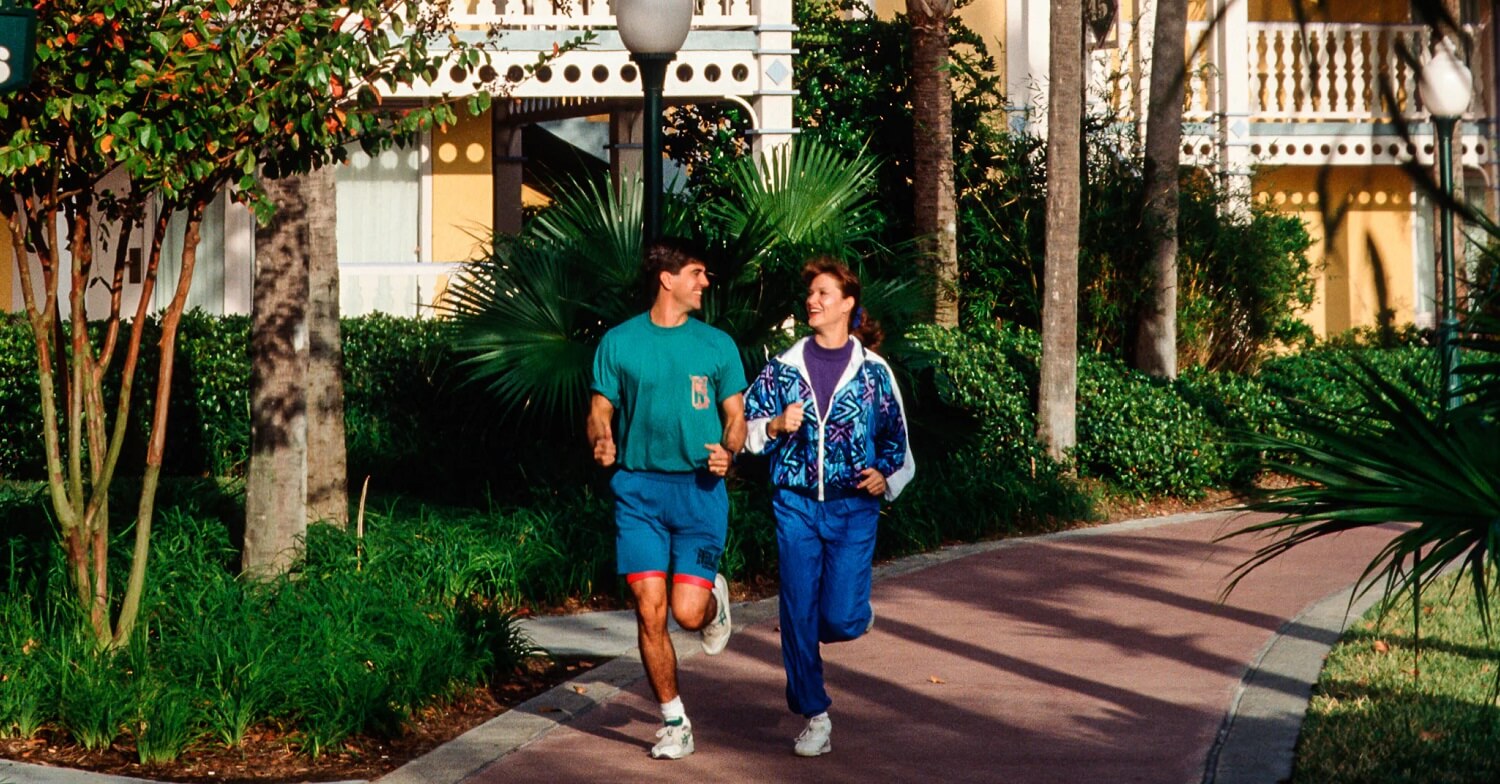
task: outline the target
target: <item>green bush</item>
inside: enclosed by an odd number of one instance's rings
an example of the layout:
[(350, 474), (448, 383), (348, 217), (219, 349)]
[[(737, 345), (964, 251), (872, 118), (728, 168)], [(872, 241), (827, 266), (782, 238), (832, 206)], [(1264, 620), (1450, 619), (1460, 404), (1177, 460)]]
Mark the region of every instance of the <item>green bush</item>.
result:
[(1078, 444), (1074, 455), (1080, 474), (1105, 479), (1116, 489), (1131, 495), (1167, 495), (1191, 498), (1200, 496), (1205, 489), (1222, 483), (1224, 455), (1220, 435), (1205, 415), (1176, 394), (1172, 383), (1130, 370), (1121, 361), (1100, 356), (1080, 357), (1078, 397)]
[[(202, 736), (234, 747), (257, 725), (293, 727), (303, 752), (320, 755), (356, 731), (394, 737), (419, 709), (451, 698), (457, 690), (508, 674), (533, 649), (516, 628), (512, 600), (532, 592), (554, 598), (592, 592), (594, 573), (583, 574), (608, 551), (586, 527), (556, 524), (581, 518), (556, 503), (552, 512), (507, 508), (466, 515), (371, 513), (365, 537), (316, 525), (308, 534), (307, 556), (295, 574), (267, 585), (243, 581), (234, 575), (238, 559), (227, 522), (201, 510), (221, 509), (218, 485), (198, 482), (192, 494), (179, 489), (164, 495), (176, 501), (158, 517), (142, 623), (145, 632), (119, 653), (98, 653), (78, 624), (49, 532), (7, 527), (0, 551), (12, 557), (0, 590), (0, 734), (29, 737), (45, 724), (60, 727), (86, 748), (103, 748), (123, 736), (133, 741), (143, 764), (168, 761)], [(552, 549), (598, 554), (570, 573), (559, 569)], [(40, 501), (33, 494), (0, 495), (0, 513), (9, 522), (18, 505)], [(477, 571), (475, 563), (506, 563), (507, 570)], [(115, 550), (130, 546), (128, 535), (114, 542)], [(552, 583), (542, 577), (553, 572), (565, 576)], [(24, 539), (43, 536), (40, 547)]]

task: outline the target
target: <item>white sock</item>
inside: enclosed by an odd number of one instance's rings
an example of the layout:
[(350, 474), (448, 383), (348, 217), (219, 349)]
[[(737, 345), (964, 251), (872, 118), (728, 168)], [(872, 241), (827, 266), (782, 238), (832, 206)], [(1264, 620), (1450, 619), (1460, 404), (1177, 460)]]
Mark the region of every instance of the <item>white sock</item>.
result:
[(831, 722), (828, 712), (825, 711), (812, 717), (808, 720), (815, 720), (822, 719), (827, 720)]
[(668, 702), (659, 704), (664, 723), (669, 724), (676, 724), (685, 721), (685, 708), (679, 695)]

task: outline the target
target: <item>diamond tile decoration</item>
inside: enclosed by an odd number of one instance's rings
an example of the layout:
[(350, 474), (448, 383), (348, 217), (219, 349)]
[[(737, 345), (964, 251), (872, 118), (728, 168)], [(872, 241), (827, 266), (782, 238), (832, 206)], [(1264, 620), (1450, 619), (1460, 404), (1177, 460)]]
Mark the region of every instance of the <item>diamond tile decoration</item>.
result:
[(775, 84), (779, 85), (790, 76), (790, 70), (784, 65), (782, 61), (778, 60), (765, 69), (765, 75)]

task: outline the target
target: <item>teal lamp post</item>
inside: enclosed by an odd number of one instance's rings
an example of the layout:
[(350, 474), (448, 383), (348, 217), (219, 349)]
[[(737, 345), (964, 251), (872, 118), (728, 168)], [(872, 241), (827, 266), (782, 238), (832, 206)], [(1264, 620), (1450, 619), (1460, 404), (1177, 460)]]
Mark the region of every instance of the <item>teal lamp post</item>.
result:
[(1456, 371), (1458, 365), (1455, 264), (1453, 211), (1450, 206), (1454, 195), (1452, 136), (1461, 115), (1468, 109), (1473, 92), (1471, 71), (1456, 57), (1451, 41), (1445, 39), (1436, 45), (1432, 56), (1422, 69), (1419, 96), (1432, 117), (1435, 127), (1440, 184), (1444, 199), (1440, 222), (1440, 243), (1442, 282), (1438, 343), (1441, 365), (1441, 391), (1444, 410), (1452, 410), (1459, 402)]
[(29, 83), (33, 64), (36, 23), (36, 13), (33, 9), (10, 5), (0, 0), (0, 94), (24, 87)]
[(643, 243), (648, 245), (661, 236), (662, 151), (662, 100), (667, 67), (685, 41), (693, 20), (694, 0), (616, 0), (616, 16), (619, 35), (640, 72), (644, 96), (643, 137)]

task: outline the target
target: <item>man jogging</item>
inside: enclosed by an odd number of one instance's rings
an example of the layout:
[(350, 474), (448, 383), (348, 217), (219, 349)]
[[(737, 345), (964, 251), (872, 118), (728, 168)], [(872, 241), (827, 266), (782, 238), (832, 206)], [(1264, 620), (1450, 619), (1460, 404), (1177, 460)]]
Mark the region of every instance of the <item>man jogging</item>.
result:
[(716, 571), (727, 531), (728, 501), (723, 479), (746, 437), (742, 391), (747, 387), (742, 363), (732, 340), (724, 333), (688, 316), (702, 307), (702, 292), (709, 284), (702, 256), (681, 242), (662, 240), (647, 248), (643, 273), (655, 296), (650, 310), (611, 329), (602, 339), (594, 359), (591, 407), (587, 427), (595, 461), (602, 466), (620, 465), (610, 484), (615, 498), (617, 563), (634, 596), (638, 625), (638, 643), (647, 677), (661, 708), (664, 724), (650, 753), (655, 758), (680, 759), (694, 752), (693, 731), (678, 693), (676, 656), (667, 628), (667, 607), (682, 628), (701, 631), (704, 652), (715, 655), (724, 649), (731, 631), (727, 582)]

